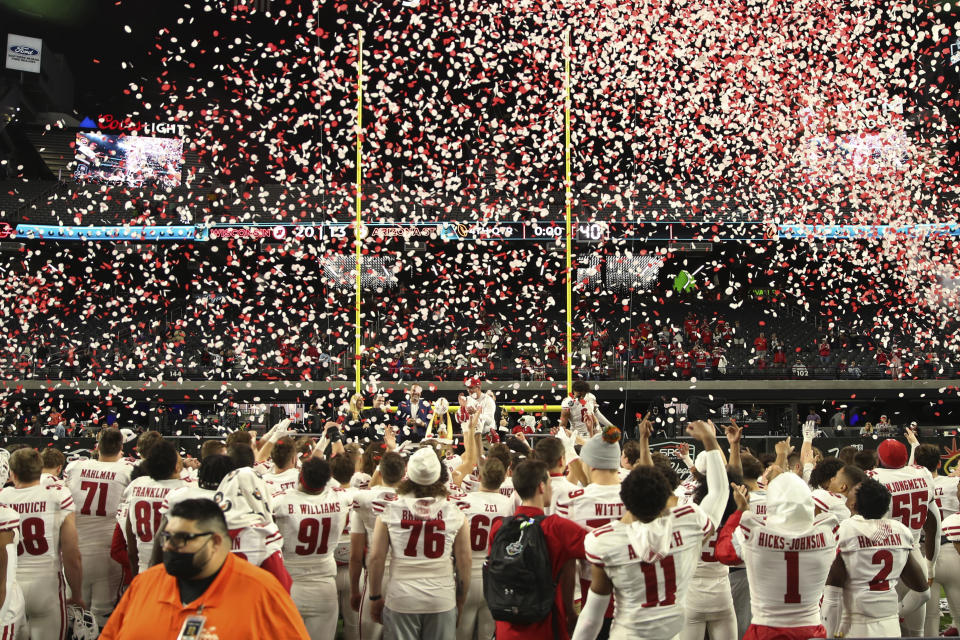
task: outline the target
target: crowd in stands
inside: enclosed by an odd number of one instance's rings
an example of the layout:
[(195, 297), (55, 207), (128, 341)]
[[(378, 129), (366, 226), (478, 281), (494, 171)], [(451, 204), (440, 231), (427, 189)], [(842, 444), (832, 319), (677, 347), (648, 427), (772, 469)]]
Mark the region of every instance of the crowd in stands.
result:
[[(495, 420), (495, 400), (472, 380), (453, 420), (435, 420), (452, 414), (423, 400), (415, 386), (404, 402), (402, 425), (358, 404), (316, 439), (297, 435), (284, 419), (260, 437), (246, 430), (204, 443), (197, 460), (183, 455), (155, 430), (140, 434), (133, 457), (124, 458), (125, 431), (102, 429), (94, 457), (68, 460), (53, 445), (39, 451), (15, 443), (0, 453), (0, 536), (3, 633), (35, 638), (61, 637), (71, 608), (77, 627), (102, 628), (101, 638), (138, 638), (146, 608), (177, 629), (203, 613), (207, 640), (263, 637), (269, 628), (287, 638), (457, 638), (593, 638), (716, 639), (936, 636), (941, 632), (940, 586), (953, 608), (960, 597), (960, 476), (942, 469), (939, 449), (906, 430), (908, 446), (896, 439), (878, 440), (876, 450), (847, 446), (832, 458), (816, 448), (817, 422), (805, 422), (799, 449), (784, 440), (770, 453), (750, 450), (735, 419), (719, 431), (711, 422), (695, 420), (685, 427), (700, 451), (693, 457), (681, 446), (674, 460), (650, 448), (654, 426), (645, 416), (629, 441), (605, 418), (582, 380), (563, 403), (560, 424), (546, 430), (523, 422), (510, 432)], [(217, 605), (234, 588), (249, 612)]]

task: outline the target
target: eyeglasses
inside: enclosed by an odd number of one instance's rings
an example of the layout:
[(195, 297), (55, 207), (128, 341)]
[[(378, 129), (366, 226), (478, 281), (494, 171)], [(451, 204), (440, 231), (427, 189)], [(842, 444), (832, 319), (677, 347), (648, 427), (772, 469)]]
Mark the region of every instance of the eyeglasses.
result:
[(172, 532), (164, 531), (159, 534), (161, 545), (169, 544), (172, 548), (181, 548), (193, 540), (203, 536), (211, 535), (215, 532), (186, 533), (184, 532)]

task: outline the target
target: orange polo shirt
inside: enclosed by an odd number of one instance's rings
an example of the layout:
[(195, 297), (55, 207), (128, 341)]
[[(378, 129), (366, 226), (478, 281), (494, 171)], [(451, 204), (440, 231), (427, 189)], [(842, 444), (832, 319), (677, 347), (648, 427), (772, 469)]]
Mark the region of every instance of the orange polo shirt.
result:
[(273, 575), (230, 553), (216, 578), (201, 596), (187, 605), (182, 605), (176, 579), (167, 574), (162, 564), (155, 566), (135, 578), (111, 616), (100, 636), (100, 640), (174, 640), (187, 617), (195, 614), (202, 604), (206, 621), (205, 630), (215, 626), (214, 633), (222, 640), (295, 639), (309, 640), (303, 621), (290, 596)]

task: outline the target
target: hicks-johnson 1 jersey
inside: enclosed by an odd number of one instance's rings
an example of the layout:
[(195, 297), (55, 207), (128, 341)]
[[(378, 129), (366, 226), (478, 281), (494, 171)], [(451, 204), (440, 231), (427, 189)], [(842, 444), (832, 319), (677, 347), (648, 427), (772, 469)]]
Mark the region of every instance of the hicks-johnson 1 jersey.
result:
[(76, 506), (76, 523), (79, 539), (79, 547), (82, 554), (108, 554), (116, 522), (115, 517), (123, 498), (124, 492), (131, 481), (130, 477), (133, 467), (125, 461), (103, 462), (96, 460), (82, 460), (70, 466), (66, 478), (66, 485), (70, 491)]
[(328, 488), (318, 494), (311, 494), (295, 489), (279, 497), (274, 504), (273, 511), (276, 523), (283, 537), (283, 551), (284, 563), (293, 581), (306, 581), (312, 579), (333, 578), (338, 570), (334, 554), (346, 525), (353, 498), (350, 492), (337, 488)]
[(820, 514), (806, 531), (786, 532), (768, 527), (762, 519), (746, 511), (734, 536), (741, 549), (739, 555), (745, 561), (750, 589), (753, 622), (760, 625), (778, 627), (814, 626), (820, 624), (820, 603), (827, 575), (836, 556), (838, 524), (837, 517), (829, 513)]
[(839, 530), (839, 549), (848, 576), (843, 592), (843, 612), (880, 619), (897, 616), (898, 596), (895, 589), (901, 573), (913, 548), (913, 533), (899, 521), (888, 518), (869, 520), (857, 515), (841, 523)]
[(891, 506), (886, 516), (899, 521), (912, 531), (915, 546), (919, 544), (920, 538), (928, 513), (928, 508), (936, 506), (932, 474), (926, 468), (914, 465), (896, 469), (878, 468), (867, 471), (867, 475), (884, 484), (891, 493)]
[(492, 524), (495, 520), (510, 516), (515, 512), (515, 505), (513, 499), (498, 493), (479, 491), (461, 496), (457, 500), (457, 504), (466, 517), (466, 524), (469, 528), (471, 551), (474, 571), (479, 571), (481, 566), (487, 555), (489, 547), (489, 536)]
[(668, 553), (654, 562), (643, 562), (631, 543), (629, 529), (632, 525), (617, 520), (587, 533), (584, 542), (585, 554), (590, 563), (603, 567), (612, 582), (614, 590), (615, 611), (610, 635), (610, 639), (650, 639), (671, 638), (681, 630), (684, 622), (684, 603), (689, 581), (696, 567), (703, 543), (714, 531), (714, 527), (704, 512), (693, 504), (673, 508), (664, 518), (670, 541)]
[(74, 502), (69, 490), (60, 485), (37, 485), (18, 489), (11, 486), (0, 491), (0, 505), (8, 507), (20, 515), (20, 540), (17, 551), (18, 559), (17, 571), (19, 581), (29, 580), (41, 576), (55, 575), (61, 570), (60, 553), (60, 527), (67, 516), (75, 510)]
[(957, 493), (960, 477), (954, 476), (943, 476), (937, 475), (933, 480), (936, 503), (940, 509), (941, 517), (941, 521), (954, 514), (960, 511), (960, 506)]
[(399, 613), (436, 613), (449, 610), (456, 605), (452, 557), (454, 539), (465, 522), (465, 515), (455, 503), (445, 498), (430, 498), (418, 499), (411, 496), (395, 496), (391, 499), (374, 504), (374, 510), (386, 528), (389, 536), (391, 577), (385, 591), (386, 606)]

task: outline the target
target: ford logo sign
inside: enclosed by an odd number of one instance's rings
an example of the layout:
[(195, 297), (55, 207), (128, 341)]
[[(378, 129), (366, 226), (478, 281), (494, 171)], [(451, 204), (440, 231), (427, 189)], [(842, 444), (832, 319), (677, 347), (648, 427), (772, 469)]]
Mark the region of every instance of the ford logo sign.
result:
[(27, 55), (32, 56), (39, 55), (39, 51), (30, 47), (21, 45), (10, 46), (10, 50), (15, 53), (21, 55)]

